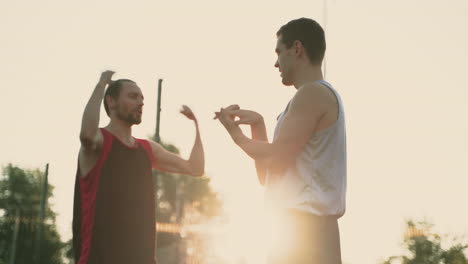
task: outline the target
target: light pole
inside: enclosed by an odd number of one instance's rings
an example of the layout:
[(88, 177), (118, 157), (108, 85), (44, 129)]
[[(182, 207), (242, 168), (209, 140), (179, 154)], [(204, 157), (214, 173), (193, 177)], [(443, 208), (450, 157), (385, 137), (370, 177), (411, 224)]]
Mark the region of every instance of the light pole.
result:
[(14, 264), (15, 262), (16, 251), (17, 239), (19, 230), (20, 218), (21, 216), (19, 207), (17, 207), (15, 211), (16, 211), (15, 216), (15, 223), (12, 241), (12, 247), (10, 253), (10, 255), (9, 264)]

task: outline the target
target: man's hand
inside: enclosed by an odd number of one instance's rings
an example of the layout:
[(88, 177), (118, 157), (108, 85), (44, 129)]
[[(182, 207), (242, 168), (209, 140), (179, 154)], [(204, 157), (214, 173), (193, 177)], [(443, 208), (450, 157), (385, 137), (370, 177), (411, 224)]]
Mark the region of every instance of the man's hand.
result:
[[(265, 182), (265, 177), (268, 165), (266, 158), (268, 158), (268, 152), (271, 152), (271, 146), (268, 142), (264, 121), (262, 116), (258, 113), (253, 111), (241, 109), (238, 105), (231, 105), (215, 113), (214, 119), (219, 119), (228, 132), (235, 143), (248, 155), (255, 160), (255, 162), (258, 178), (262, 186)], [(239, 126), (240, 125), (251, 125), (252, 139), (245, 136)], [(260, 154), (257, 154), (256, 150), (260, 148)]]
[(219, 112), (215, 112), (215, 116), (214, 119), (219, 119), (220, 123), (221, 122), (228, 132), (231, 132), (232, 129), (239, 126), (235, 123), (236, 114), (235, 116), (234, 111), (238, 111), (241, 108), (237, 105), (231, 105), (225, 108), (221, 108)]
[[(221, 109), (222, 111), (229, 110), (227, 113), (230, 116), (234, 118), (234, 123), (237, 125), (255, 125), (262, 121), (263, 117), (258, 113), (254, 111), (244, 109), (240, 109), (238, 105), (231, 105), (225, 109)], [(212, 119), (218, 119), (220, 115), (221, 110), (220, 112), (215, 112), (215, 117)]]
[(181, 107), (180, 113), (187, 117), (189, 119), (194, 121), (198, 121), (197, 120), (194, 114), (191, 109), (187, 106), (186, 105), (182, 105), (182, 109)]
[(254, 125), (256, 125), (263, 120), (263, 117), (258, 113), (250, 110), (238, 109), (240, 110), (235, 110), (231, 112), (235, 117), (239, 118), (235, 120), (235, 124), (239, 125), (239, 124), (256, 126)]
[(100, 77), (99, 84), (104, 85), (110, 85), (114, 82), (111, 79), (113, 75), (116, 72), (108, 70), (103, 72), (102, 73)]
[(215, 120), (219, 118), (222, 111), (227, 110), (233, 111), (234, 110), (240, 110), (240, 109), (239, 105), (235, 104), (233, 105), (231, 105), (225, 108), (221, 108), (219, 112), (215, 112), (215, 115), (213, 119)]

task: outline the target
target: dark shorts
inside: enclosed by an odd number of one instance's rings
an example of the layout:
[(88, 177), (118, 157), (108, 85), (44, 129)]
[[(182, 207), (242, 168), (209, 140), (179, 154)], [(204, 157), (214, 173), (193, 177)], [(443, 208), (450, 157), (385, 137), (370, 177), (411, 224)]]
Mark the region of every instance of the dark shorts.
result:
[(291, 209), (284, 212), (279, 216), (280, 220), (271, 232), (273, 232), (274, 241), (268, 257), (268, 264), (341, 264), (340, 241), (337, 217), (331, 216), (317, 216), (313, 214)]

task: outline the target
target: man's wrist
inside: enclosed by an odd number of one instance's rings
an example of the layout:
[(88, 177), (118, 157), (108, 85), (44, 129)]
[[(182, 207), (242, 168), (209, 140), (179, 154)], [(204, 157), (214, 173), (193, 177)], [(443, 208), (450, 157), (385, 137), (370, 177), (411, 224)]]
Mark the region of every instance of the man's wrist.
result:
[(107, 84), (107, 82), (103, 81), (100, 80), (97, 84), (96, 86), (101, 88), (105, 88)]
[(238, 130), (234, 130), (236, 131), (231, 132), (231, 137), (233, 140), (237, 145), (241, 145), (244, 141), (246, 138), (244, 134), (240, 131), (240, 129)]
[(262, 116), (260, 116), (255, 123), (252, 124), (251, 127), (255, 128), (264, 126), (265, 124), (264, 125), (264, 120)]

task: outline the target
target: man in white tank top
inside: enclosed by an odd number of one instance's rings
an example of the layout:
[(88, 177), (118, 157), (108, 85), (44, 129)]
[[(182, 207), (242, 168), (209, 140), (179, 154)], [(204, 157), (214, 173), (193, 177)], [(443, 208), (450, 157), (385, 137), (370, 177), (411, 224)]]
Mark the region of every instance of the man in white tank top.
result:
[[(293, 86), (298, 90), (279, 117), (272, 143), (268, 141), (263, 116), (253, 111), (242, 109), (237, 105), (232, 105), (220, 110), (216, 115), (229, 133), (233, 140), (247, 154), (255, 160), (258, 178), (261, 184), (265, 186), (267, 205), (277, 213), (276, 217), (282, 224), (272, 231), (279, 242), (270, 252), (269, 263), (280, 264), (341, 264), (340, 242), (337, 219), (345, 213), (346, 173), (346, 141), (343, 105), (337, 92), (323, 78), (321, 67), (326, 47), (324, 32), (320, 25), (312, 19), (302, 18), (290, 22), (281, 27), (277, 34), (276, 52), (278, 57), (275, 65), (279, 70), (284, 85)], [(238, 125), (251, 125), (252, 139), (244, 135)]]

